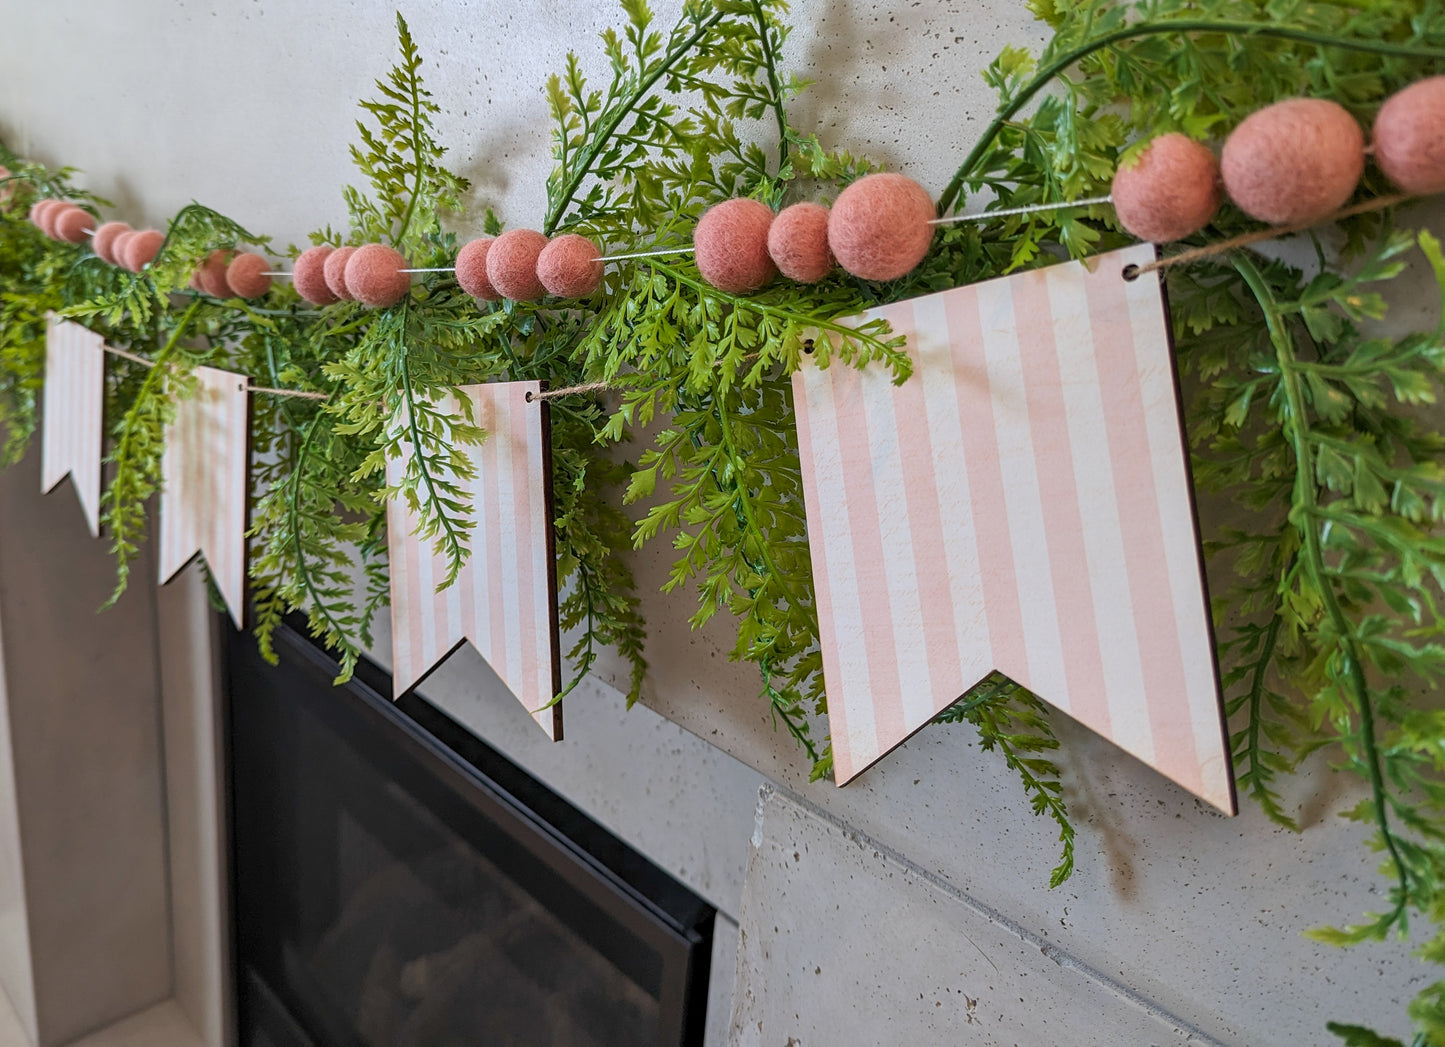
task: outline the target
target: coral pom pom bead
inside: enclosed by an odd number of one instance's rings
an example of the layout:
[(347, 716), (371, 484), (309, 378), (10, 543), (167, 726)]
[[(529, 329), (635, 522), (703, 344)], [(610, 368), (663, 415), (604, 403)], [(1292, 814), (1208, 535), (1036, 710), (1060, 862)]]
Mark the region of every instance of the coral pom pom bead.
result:
[(537, 275), (537, 261), (548, 242), (544, 234), (531, 230), (520, 229), (504, 232), (493, 241), (487, 253), (486, 263), (487, 279), (497, 292), (509, 299), (523, 301), (540, 299), (544, 296), (546, 289)]
[(125, 268), (137, 274), (156, 257), (165, 239), (164, 234), (153, 229), (126, 234), (125, 244), (117, 252)]
[(126, 223), (114, 221), (102, 224), (96, 230), (91, 241), (92, 250), (101, 260), (113, 265), (119, 264), (119, 259), (115, 251), (119, 238), (122, 234), (132, 231)]
[(1277, 225), (1308, 225), (1321, 220), (1349, 200), (1364, 170), (1364, 133), (1349, 112), (1336, 103), (1318, 99), (1290, 99), (1261, 109), (1244, 120), (1226, 140), (1220, 162), (1225, 192), (1248, 216)]
[(768, 235), (768, 248), (770, 256), (781, 273), (790, 279), (803, 283), (815, 283), (827, 276), (836, 263), (828, 243), (829, 210), (821, 204), (804, 202), (787, 207), (777, 215), (770, 227)]
[(1375, 160), (1385, 175), (1404, 192), (1423, 195), (1445, 192), (1445, 74), (1420, 81), (1391, 96), (1379, 110), (1372, 131)]
[(538, 257), (536, 269), (538, 278), (549, 294), (564, 298), (578, 298), (587, 296), (597, 289), (602, 279), (603, 267), (599, 260), (601, 253), (594, 242), (588, 238), (577, 234), (566, 234), (556, 238), (545, 246)]
[(925, 257), (933, 237), (934, 227), (928, 223), (935, 217), (935, 208), (926, 190), (916, 182), (896, 173), (881, 173), (866, 176), (846, 187), (836, 200), (829, 217), (829, 245), (839, 264), (849, 273), (865, 280), (882, 281), (897, 279), (912, 271)]
[(83, 243), (98, 224), (95, 218), (78, 206), (71, 205), (56, 213), (52, 221), (55, 231), (55, 238), (61, 241), (73, 244)]
[(47, 198), (36, 201), (31, 207), (28, 216), (30, 223), (43, 232), (45, 228), (45, 218), (56, 207), (64, 206), (62, 201)]
[(487, 275), (487, 259), (493, 240), (489, 238), (481, 238), (470, 241), (459, 251), (455, 263), (455, 275), (459, 285), (466, 293), (478, 299), (489, 301), (499, 300), (502, 296), (491, 283)]
[(309, 303), (317, 305), (327, 305), (338, 301), (337, 296), (327, 284), (325, 273), (325, 263), (335, 249), (324, 245), (310, 248), (299, 255), (294, 262), (292, 274), (293, 284), (300, 296)]
[(196, 272), (197, 282), (202, 292), (212, 297), (221, 298), (228, 298), (232, 296), (232, 291), (227, 278), (227, 271), (235, 252), (224, 250), (214, 250), (202, 262)]
[(768, 252), (768, 238), (774, 215), (770, 208), (755, 199), (737, 198), (718, 203), (703, 214), (694, 232), (694, 255), (699, 272), (709, 284), (727, 293), (740, 294), (758, 290), (774, 278), (778, 270)]
[(345, 279), (347, 288), (353, 298), (372, 308), (384, 308), (397, 304), (406, 296), (410, 288), (410, 275), (400, 271), (408, 267), (405, 257), (389, 246), (377, 243), (362, 245), (346, 260)]
[(41, 214), (39, 227), (46, 236), (52, 239), (57, 239), (56, 222), (69, 207), (74, 206), (65, 201), (53, 200), (48, 208)]
[(324, 279), (328, 288), (338, 299), (352, 301), (354, 297), (347, 288), (345, 280), (345, 271), (347, 263), (358, 248), (352, 247), (342, 247), (334, 250), (325, 260), (323, 266)]
[(1160, 243), (1180, 239), (1197, 231), (1209, 223), (1221, 204), (1218, 162), (1209, 148), (1178, 133), (1169, 133), (1153, 139), (1138, 156), (1134, 164), (1120, 167), (1112, 181), (1111, 196), (1120, 224), (1138, 239)]
[(271, 263), (264, 257), (253, 253), (240, 253), (232, 260), (226, 270), (226, 281), (231, 291), (235, 296), (248, 299), (263, 296), (270, 288), (273, 277), (266, 275)]

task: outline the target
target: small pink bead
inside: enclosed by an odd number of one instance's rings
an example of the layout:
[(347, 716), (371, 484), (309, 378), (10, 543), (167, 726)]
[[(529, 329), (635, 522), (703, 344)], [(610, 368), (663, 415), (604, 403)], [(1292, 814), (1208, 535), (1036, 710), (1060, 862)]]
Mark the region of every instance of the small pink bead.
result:
[(353, 298), (372, 308), (385, 308), (396, 304), (406, 297), (411, 285), (410, 275), (400, 271), (408, 267), (406, 258), (387, 244), (371, 243), (357, 248), (347, 261), (344, 274), (346, 285)]
[(497, 301), (503, 297), (490, 282), (487, 275), (487, 259), (493, 241), (492, 237), (471, 240), (459, 251), (455, 263), (456, 270), (455, 275), (459, 285), (466, 293), (480, 300)]
[(713, 287), (731, 294), (743, 294), (759, 290), (775, 277), (777, 269), (768, 251), (769, 230), (774, 220), (773, 211), (760, 201), (744, 198), (736, 198), (716, 204), (705, 212), (698, 223), (693, 236), (694, 258), (700, 274)]
[(335, 249), (323, 245), (311, 248), (301, 253), (295, 260), (292, 273), (293, 283), (299, 295), (305, 300), (316, 305), (323, 306), (336, 302), (338, 298), (328, 285), (325, 272), (325, 263)]
[(347, 288), (345, 280), (346, 264), (358, 248), (352, 247), (342, 247), (336, 249), (324, 259), (323, 274), (328, 288), (339, 300), (353, 301), (354, 297)]
[(826, 277), (834, 268), (835, 260), (828, 244), (829, 209), (819, 204), (804, 202), (787, 207), (773, 220), (768, 233), (768, 251), (779, 271), (788, 278), (801, 283), (815, 283)]
[(564, 298), (581, 298), (592, 294), (602, 282), (603, 266), (599, 260), (601, 253), (592, 239), (576, 234), (565, 234), (552, 240), (541, 252), (537, 261), (537, 276), (549, 294)]
[(546, 290), (537, 274), (537, 261), (548, 241), (544, 235), (532, 230), (518, 229), (504, 232), (494, 240), (487, 254), (487, 277), (492, 286), (504, 297), (517, 301), (532, 301), (544, 297)]
[(230, 263), (226, 270), (226, 281), (232, 293), (238, 297), (250, 299), (260, 297), (270, 289), (273, 277), (266, 275), (271, 263), (264, 257), (253, 253), (240, 253)]

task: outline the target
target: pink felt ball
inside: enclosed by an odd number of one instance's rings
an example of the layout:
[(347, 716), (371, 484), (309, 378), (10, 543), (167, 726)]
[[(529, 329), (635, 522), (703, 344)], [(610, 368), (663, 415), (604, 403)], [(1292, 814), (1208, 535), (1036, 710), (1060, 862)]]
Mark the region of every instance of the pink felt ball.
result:
[(82, 244), (98, 224), (95, 218), (78, 206), (71, 205), (59, 212), (53, 221), (57, 239), (72, 244)]
[(518, 301), (536, 300), (543, 297), (546, 290), (537, 275), (537, 260), (549, 241), (544, 235), (532, 230), (518, 229), (504, 232), (493, 241), (486, 258), (487, 279), (501, 296)]
[(123, 253), (118, 253), (125, 267), (132, 272), (138, 273), (155, 258), (166, 237), (158, 230), (145, 230), (128, 234), (123, 249)]
[(137, 235), (138, 231), (132, 229), (123, 231), (114, 237), (110, 247), (110, 253), (114, 260), (114, 264), (122, 267), (126, 267), (125, 259), (126, 255), (126, 250), (131, 240)]
[(814, 283), (820, 281), (832, 271), (835, 261), (828, 244), (829, 209), (819, 204), (806, 202), (792, 205), (779, 212), (770, 227), (767, 241), (769, 254), (780, 272), (790, 279), (803, 283)]
[(490, 237), (469, 241), (459, 252), (455, 261), (455, 275), (459, 285), (466, 293), (478, 299), (490, 301), (499, 300), (502, 296), (493, 286), (487, 276), (487, 259), (493, 241)]
[(55, 200), (50, 207), (45, 210), (41, 216), (40, 227), (47, 237), (53, 239), (57, 238), (56, 222), (65, 211), (73, 205), (66, 201)]
[(6, 167), (0, 164), (0, 208), (6, 208), (13, 199), (16, 189), (16, 183), (7, 180), (12, 177), (12, 172)]
[(347, 288), (345, 278), (346, 263), (358, 248), (352, 247), (342, 247), (336, 249), (325, 258), (323, 265), (323, 274), (326, 285), (338, 299), (352, 301), (354, 297)]
[(895, 173), (880, 173), (863, 177), (845, 188), (836, 201), (829, 216), (829, 244), (839, 264), (849, 273), (865, 280), (880, 281), (897, 279), (912, 271), (924, 258), (932, 241), (934, 229), (929, 223), (935, 216), (935, 208), (926, 190), (915, 181)]
[(31, 207), (28, 214), (28, 218), (31, 224), (39, 229), (44, 230), (44, 220), (49, 211), (56, 206), (61, 206), (61, 202), (53, 199), (45, 198), (36, 201)]
[(1180, 133), (1170, 133), (1154, 138), (1135, 159), (1133, 164), (1119, 167), (1112, 182), (1111, 195), (1119, 222), (1127, 231), (1142, 240), (1161, 243), (1183, 238), (1206, 226), (1218, 210), (1222, 198), (1219, 186), (1219, 165), (1213, 153), (1205, 146)]
[(126, 222), (112, 221), (100, 225), (96, 230), (91, 241), (92, 251), (103, 261), (111, 265), (119, 264), (119, 259), (115, 252), (119, 237), (124, 233), (132, 231)]
[(745, 198), (735, 198), (715, 205), (706, 211), (698, 222), (693, 235), (694, 258), (699, 272), (708, 283), (725, 293), (740, 294), (758, 290), (774, 278), (777, 269), (768, 251), (769, 230), (774, 220), (773, 210), (761, 202)]
[(337, 295), (331, 290), (326, 281), (325, 263), (335, 249), (324, 245), (310, 248), (299, 255), (294, 262), (292, 271), (293, 283), (299, 295), (305, 300), (316, 305), (327, 305), (338, 301)]
[(377, 243), (360, 246), (347, 260), (344, 276), (347, 287), (353, 298), (372, 308), (384, 308), (397, 304), (406, 296), (411, 286), (410, 275), (400, 271), (408, 267), (404, 256), (389, 246)]
[(260, 297), (270, 289), (272, 277), (266, 274), (270, 267), (269, 261), (265, 257), (252, 253), (244, 252), (237, 255), (230, 263), (226, 270), (226, 281), (231, 291), (235, 296), (248, 299)]
[(1392, 95), (1380, 109), (1374, 122), (1372, 135), (1375, 159), (1381, 170), (1398, 188), (1407, 193), (1425, 195), (1445, 192), (1445, 74), (1422, 80)]
[(229, 267), (235, 252), (227, 250), (214, 250), (204, 259), (197, 270), (197, 277), (201, 290), (207, 295), (217, 298), (230, 298), (233, 293), (227, 277)]
[(1250, 115), (1229, 136), (1222, 151), (1221, 172), (1226, 193), (1242, 211), (1259, 220), (1278, 225), (1310, 225), (1324, 218), (1349, 200), (1364, 170), (1364, 140), (1361, 128), (1345, 108), (1328, 100), (1298, 98), (1276, 103)]
[(564, 298), (580, 298), (589, 295), (596, 290), (602, 280), (603, 266), (599, 261), (601, 253), (592, 239), (576, 234), (564, 234), (549, 242), (538, 257), (536, 267), (537, 276), (549, 294)]

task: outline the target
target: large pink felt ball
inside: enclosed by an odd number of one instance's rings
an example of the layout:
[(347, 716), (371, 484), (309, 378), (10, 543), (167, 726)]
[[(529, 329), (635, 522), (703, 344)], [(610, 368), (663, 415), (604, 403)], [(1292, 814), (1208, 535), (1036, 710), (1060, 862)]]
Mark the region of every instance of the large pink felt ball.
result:
[(83, 243), (98, 224), (94, 217), (78, 206), (70, 205), (56, 213), (52, 221), (55, 231), (56, 239), (73, 244)]
[(1111, 196), (1120, 224), (1138, 239), (1160, 243), (1180, 239), (1197, 231), (1209, 223), (1221, 204), (1218, 162), (1210, 149), (1180, 133), (1168, 133), (1152, 139), (1131, 165), (1120, 166), (1113, 179)]
[(1375, 159), (1381, 170), (1398, 188), (1407, 193), (1425, 195), (1445, 192), (1445, 74), (1420, 81), (1398, 92), (1386, 101), (1377, 114), (1372, 133)]
[(229, 298), (233, 294), (228, 279), (228, 268), (234, 256), (234, 251), (219, 249), (211, 252), (202, 262), (196, 272), (197, 281), (201, 290), (207, 295), (217, 298)]
[(1364, 168), (1364, 136), (1358, 124), (1344, 107), (1327, 100), (1298, 98), (1275, 103), (1250, 115), (1229, 136), (1222, 151), (1221, 172), (1226, 193), (1242, 211), (1258, 220), (1277, 225), (1305, 226), (1318, 222), (1343, 205), (1353, 193)]
[(345, 280), (345, 271), (347, 263), (358, 248), (352, 247), (339, 247), (327, 256), (323, 264), (323, 275), (328, 288), (338, 299), (351, 301), (355, 298), (347, 288)]
[(832, 272), (835, 261), (828, 243), (829, 210), (818, 203), (805, 202), (792, 205), (779, 212), (770, 227), (767, 241), (769, 254), (779, 271), (788, 278), (803, 283), (816, 283)]
[(230, 263), (226, 270), (226, 281), (231, 291), (235, 296), (248, 299), (260, 297), (270, 289), (272, 282), (272, 276), (266, 274), (271, 265), (266, 258), (257, 254), (244, 252), (237, 255)]
[(768, 235), (775, 216), (767, 205), (753, 199), (735, 198), (716, 204), (705, 212), (695, 228), (693, 239), (694, 257), (699, 272), (708, 283), (726, 293), (741, 294), (759, 290), (775, 277), (777, 269), (768, 251)]
[(934, 229), (929, 223), (935, 216), (935, 208), (926, 190), (915, 181), (895, 173), (880, 173), (863, 177), (844, 189), (833, 206), (829, 219), (829, 245), (839, 264), (849, 273), (865, 280), (882, 281), (897, 279), (912, 271), (924, 258), (932, 241)]
[(459, 285), (466, 293), (480, 300), (493, 301), (500, 300), (502, 296), (491, 283), (487, 275), (487, 260), (493, 240), (489, 238), (473, 239), (461, 248), (455, 260), (455, 275)]
[(397, 304), (408, 294), (411, 285), (410, 275), (400, 270), (407, 268), (407, 259), (387, 244), (371, 243), (359, 247), (348, 259), (345, 270), (346, 285), (353, 298), (372, 308), (385, 308)]
[(125, 222), (114, 221), (104, 223), (97, 228), (91, 240), (91, 247), (97, 257), (109, 264), (119, 264), (119, 260), (115, 252), (118, 239), (122, 234), (131, 231), (130, 227)]
[(604, 268), (600, 260), (601, 253), (592, 239), (576, 234), (565, 234), (554, 239), (544, 247), (538, 257), (536, 267), (537, 277), (549, 294), (564, 298), (580, 298), (592, 294), (600, 284)]
[(338, 297), (327, 284), (325, 273), (325, 263), (334, 250), (331, 246), (320, 245), (310, 248), (300, 254), (294, 262), (292, 273), (293, 283), (298, 293), (303, 299), (312, 304), (322, 306), (336, 302)]
[(537, 274), (537, 261), (549, 241), (544, 235), (532, 230), (518, 229), (504, 232), (493, 241), (486, 258), (487, 278), (496, 291), (506, 298), (519, 301), (535, 300), (544, 297), (546, 290)]
[(156, 230), (145, 230), (132, 233), (127, 235), (120, 257), (125, 267), (132, 272), (139, 273), (156, 257), (165, 239), (165, 235)]

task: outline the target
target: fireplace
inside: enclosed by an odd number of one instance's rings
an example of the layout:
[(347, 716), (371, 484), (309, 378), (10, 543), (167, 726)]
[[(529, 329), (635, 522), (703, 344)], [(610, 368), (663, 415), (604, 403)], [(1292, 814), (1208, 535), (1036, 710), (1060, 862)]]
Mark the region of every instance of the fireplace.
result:
[(390, 680), (375, 665), (363, 664), (350, 684), (332, 687), (337, 663), (294, 627), (278, 632), (279, 667), (265, 664), (250, 637), (225, 631), (236, 957), (240, 1042), (245, 1047), (402, 1047), (701, 1044), (714, 912), (705, 902), (420, 697), (389, 702)]

